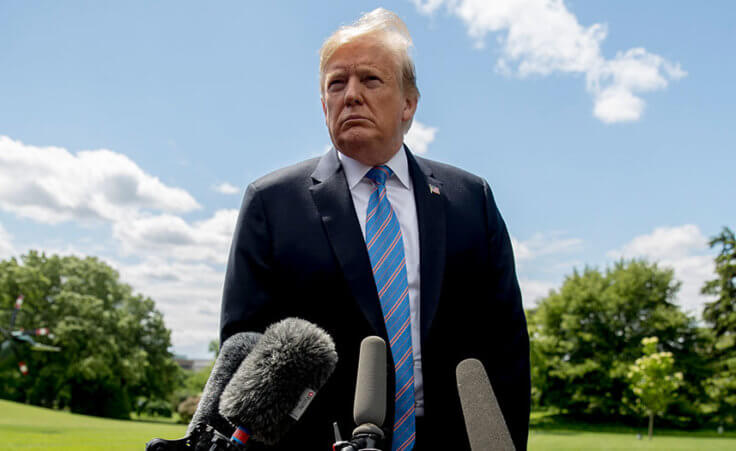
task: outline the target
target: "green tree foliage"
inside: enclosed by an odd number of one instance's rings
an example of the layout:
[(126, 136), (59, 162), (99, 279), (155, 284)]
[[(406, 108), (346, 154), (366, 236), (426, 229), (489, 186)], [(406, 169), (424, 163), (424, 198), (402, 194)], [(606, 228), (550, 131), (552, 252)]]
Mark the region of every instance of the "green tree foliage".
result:
[(534, 395), (539, 406), (556, 407), (573, 416), (584, 417), (588, 420), (618, 419), (635, 413), (621, 400), (633, 398), (626, 377), (630, 366), (640, 355), (640, 343), (645, 337), (658, 336), (663, 349), (672, 353), (688, 381), (683, 395), (673, 407), (670, 420), (682, 423), (697, 416), (697, 400), (704, 398), (701, 381), (709, 375), (702, 351), (705, 345), (705, 338), (696, 326), (695, 320), (680, 311), (673, 301), (680, 284), (674, 279), (672, 270), (659, 268), (656, 263), (635, 260), (619, 262), (604, 272), (587, 268), (580, 274), (577, 270), (565, 280), (559, 291), (553, 291), (529, 314), (533, 384), (536, 389)]
[(711, 324), (717, 337), (732, 336), (736, 334), (736, 238), (730, 228), (724, 227), (721, 233), (710, 241), (710, 247), (721, 246), (721, 250), (715, 259), (717, 278), (705, 283), (702, 289), (702, 293), (716, 296), (716, 300), (706, 305), (703, 316), (706, 321)]
[(0, 262), (0, 308), (10, 309), (19, 293), (25, 296), (22, 314), (18, 316), (17, 327), (49, 327), (56, 337), (49, 343), (63, 348), (59, 353), (28, 352), (23, 356), (31, 372), (26, 378), (19, 376), (17, 369), (8, 369), (0, 373), (1, 396), (17, 401), (58, 408), (68, 407), (75, 412), (103, 416), (127, 418), (134, 405), (141, 411), (148, 401), (167, 399), (181, 379), (180, 370), (168, 349), (171, 345), (169, 331), (151, 299), (133, 293), (130, 286), (120, 281), (118, 273), (106, 264), (95, 258), (48, 256), (31, 251), (26, 255)]
[(217, 340), (211, 340), (208, 345), (208, 350), (213, 353), (215, 360), (219, 354), (219, 341)]
[(710, 247), (720, 246), (720, 250), (715, 259), (715, 266), (716, 278), (705, 283), (701, 292), (716, 297), (713, 302), (706, 304), (703, 315), (705, 321), (711, 325), (714, 337), (713, 346), (711, 352), (714, 375), (705, 382), (706, 389), (710, 399), (706, 411), (714, 416), (718, 422), (732, 425), (736, 424), (736, 238), (730, 228), (724, 227), (721, 233), (710, 241)]
[(732, 350), (734, 345), (732, 337), (730, 340), (721, 340), (715, 343), (716, 355), (720, 356), (713, 359), (713, 367), (714, 375), (705, 380), (704, 384), (708, 398), (708, 402), (704, 405), (703, 410), (706, 414), (712, 417), (718, 423), (732, 426), (736, 425), (736, 357), (732, 352), (727, 354), (726, 349)]
[(627, 375), (631, 389), (636, 396), (636, 402), (633, 406), (635, 410), (649, 417), (649, 427), (648, 434), (651, 441), (653, 433), (653, 423), (655, 415), (663, 415), (669, 405), (674, 399), (675, 393), (682, 383), (683, 379), (683, 372), (674, 372), (674, 359), (671, 352), (657, 352), (658, 337), (650, 337), (642, 339), (643, 351), (643, 356), (639, 358), (630, 366)]

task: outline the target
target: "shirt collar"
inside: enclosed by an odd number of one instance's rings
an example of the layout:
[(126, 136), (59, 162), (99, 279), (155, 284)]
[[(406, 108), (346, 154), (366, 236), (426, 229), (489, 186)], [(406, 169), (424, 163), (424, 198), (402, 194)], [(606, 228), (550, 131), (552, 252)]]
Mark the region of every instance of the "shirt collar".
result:
[[(372, 167), (364, 164), (344, 154), (338, 150), (337, 153), (344, 169), (349, 188), (352, 190), (365, 176)], [(403, 186), (408, 189), (411, 187), (408, 166), (408, 161), (403, 144), (398, 151), (385, 165), (389, 167)]]

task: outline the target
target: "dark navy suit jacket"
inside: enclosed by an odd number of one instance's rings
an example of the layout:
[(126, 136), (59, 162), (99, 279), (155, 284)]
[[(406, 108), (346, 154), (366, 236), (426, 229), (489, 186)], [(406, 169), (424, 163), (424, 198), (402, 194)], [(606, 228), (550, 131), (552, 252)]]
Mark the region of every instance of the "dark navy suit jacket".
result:
[[(292, 429), (277, 449), (327, 451), (333, 441), (331, 422), (338, 421), (346, 437), (353, 426), (352, 409), (360, 341), (368, 335), (387, 337), (369, 258), (343, 170), (334, 149), (323, 156), (276, 171), (252, 183), (246, 191), (234, 235), (226, 276), (221, 314), (221, 342), (239, 331), (263, 331), (269, 324), (292, 315), (322, 326), (335, 340), (339, 361), (335, 372), (297, 425)], [(421, 299), (420, 312), (425, 405), (425, 434), (418, 436), (419, 449), (469, 450), (455, 379), (455, 366), (464, 359), (474, 357), (484, 364), (517, 449), (526, 449), (530, 402), (530, 380), (528, 336), (509, 235), (487, 184), (483, 179), (456, 168), (412, 155), (406, 150), (417, 208), (420, 243)], [(389, 363), (388, 410), (384, 427), (389, 432), (393, 411), (392, 367)]]

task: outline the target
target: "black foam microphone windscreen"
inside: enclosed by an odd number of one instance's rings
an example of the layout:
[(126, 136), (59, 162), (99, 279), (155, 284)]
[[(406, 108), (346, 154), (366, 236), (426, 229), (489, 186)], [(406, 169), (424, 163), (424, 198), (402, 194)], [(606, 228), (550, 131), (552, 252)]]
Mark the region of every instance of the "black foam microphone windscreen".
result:
[(268, 327), (250, 354), (245, 358), (222, 394), (220, 401), (220, 412), (225, 418), (238, 427), (247, 429), (251, 437), (268, 445), (276, 445), (292, 424), (298, 420), (317, 392), (322, 387), (334, 370), (337, 363), (337, 355), (333, 340), (324, 330), (307, 321), (296, 318), (288, 318)]
[(230, 436), (235, 429), (219, 412), (220, 396), (242, 362), (251, 351), (262, 336), (262, 334), (253, 332), (243, 332), (232, 335), (222, 344), (216, 360), (206, 384), (194, 415), (187, 429), (187, 434), (191, 433), (198, 424), (210, 425), (223, 434)]
[(386, 344), (384, 340), (376, 336), (366, 337), (361, 343), (353, 413), (355, 423), (359, 426), (368, 423), (381, 427), (384, 421), (386, 410), (386, 391), (387, 375)]
[(459, 363), (456, 369), (457, 384), (468, 436), (472, 451), (500, 450), (505, 451), (513, 451), (515, 448), (508, 429), (489, 380), (483, 364), (478, 359), (466, 359)]

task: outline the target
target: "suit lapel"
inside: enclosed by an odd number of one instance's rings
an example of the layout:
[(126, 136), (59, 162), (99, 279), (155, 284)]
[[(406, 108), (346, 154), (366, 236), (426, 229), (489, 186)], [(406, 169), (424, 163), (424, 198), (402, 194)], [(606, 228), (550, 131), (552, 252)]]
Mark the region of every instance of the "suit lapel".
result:
[(337, 156), (337, 151), (333, 149), (322, 157), (312, 175), (315, 184), (309, 188), (320, 215), (329, 240), (350, 289), (366, 318), (379, 336), (387, 337), (384, 321), (367, 251), (345, 176)]
[[(310, 189), (315, 204), (319, 212), (333, 250), (347, 282), (364, 315), (379, 336), (386, 338), (387, 335), (368, 255), (343, 171), (335, 149), (323, 156), (312, 175), (315, 183)], [(421, 339), (425, 341), (438, 307), (444, 271), (446, 238), (446, 222), (444, 204), (441, 192), (442, 182), (434, 177), (431, 168), (424, 162), (414, 157), (407, 149), (407, 155), (414, 191), (418, 222), (420, 243), (421, 293)]]
[(407, 154), (412, 180), (417, 211), (420, 243), (421, 299), (420, 319), (421, 323), (421, 340), (425, 342), (431, 325), (438, 308), (444, 271), (446, 238), (446, 222), (444, 204), (442, 192), (442, 182), (433, 177), (431, 168), (423, 161), (414, 157), (407, 149)]

